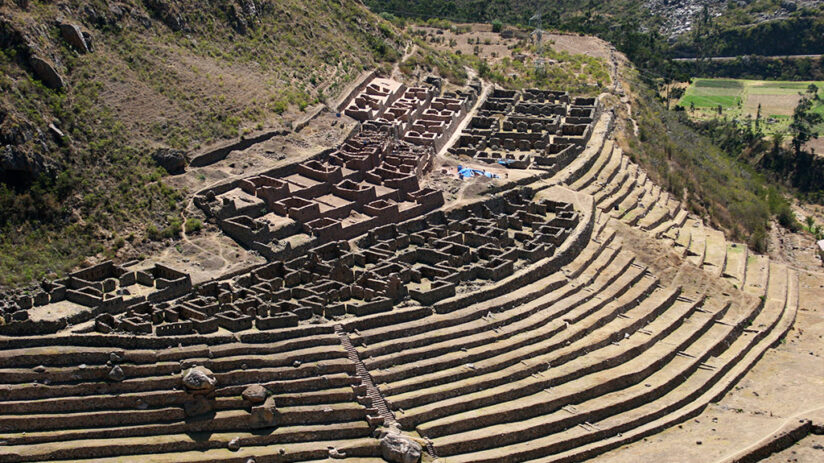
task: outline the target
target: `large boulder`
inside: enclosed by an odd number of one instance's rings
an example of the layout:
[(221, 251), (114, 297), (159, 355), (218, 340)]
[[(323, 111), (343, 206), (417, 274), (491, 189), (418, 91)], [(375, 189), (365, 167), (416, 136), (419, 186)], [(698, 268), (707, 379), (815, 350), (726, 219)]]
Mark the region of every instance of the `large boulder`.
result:
[(114, 365), (107, 375), (109, 379), (116, 382), (122, 382), (125, 378), (125, 373), (119, 365)]
[(90, 49), (82, 31), (77, 25), (68, 23), (61, 23), (59, 26), (63, 39), (67, 41), (71, 46), (81, 53), (89, 53)]
[(159, 148), (152, 155), (153, 160), (161, 167), (165, 169), (168, 173), (173, 174), (181, 173), (184, 171), (186, 164), (186, 160), (185, 153), (180, 150), (165, 148)]
[(422, 447), (419, 443), (411, 438), (406, 436), (395, 430), (389, 432), (380, 440), (381, 444), (381, 450), (383, 458), (392, 463), (418, 463), (421, 457)]
[(207, 394), (213, 391), (217, 383), (217, 381), (213, 374), (208, 368), (197, 366), (184, 371), (182, 378), (182, 384), (187, 391), (196, 394)]
[(61, 89), (66, 85), (62, 77), (52, 65), (52, 64), (44, 59), (37, 56), (31, 56), (29, 62), (36, 77), (44, 83), (48, 87), (54, 89)]
[(177, 4), (181, 2), (174, 2), (167, 0), (144, 0), (144, 3), (147, 8), (153, 15), (159, 19), (171, 29), (176, 32), (185, 29), (186, 25), (182, 14), (183, 6)]
[(255, 405), (263, 403), (267, 398), (270, 395), (268, 390), (264, 387), (258, 384), (254, 384), (246, 388), (242, 393), (242, 398), (246, 400)]

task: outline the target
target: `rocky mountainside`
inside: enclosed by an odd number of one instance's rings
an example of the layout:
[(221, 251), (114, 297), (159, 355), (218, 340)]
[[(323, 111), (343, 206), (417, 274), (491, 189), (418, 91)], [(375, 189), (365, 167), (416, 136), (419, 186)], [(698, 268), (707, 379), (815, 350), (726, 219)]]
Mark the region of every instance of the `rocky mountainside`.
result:
[(701, 20), (701, 16), (705, 14), (713, 19), (721, 17), (721, 21), (737, 26), (754, 25), (769, 21), (790, 18), (793, 13), (805, 8), (814, 9), (823, 4), (823, 0), (735, 0), (731, 1), (717, 0), (646, 0), (645, 5), (654, 15), (662, 19), (661, 32), (669, 38), (674, 39), (693, 30), (696, 22)]
[(397, 59), (400, 39), (396, 30), (354, 0), (195, 0), (47, 1), (9, 0), (0, 2), (0, 206), (0, 284), (62, 272), (87, 255), (105, 251), (125, 239), (141, 240), (147, 226), (165, 227), (183, 195), (163, 183), (163, 175), (180, 168), (187, 153), (221, 140), (284, 127), (310, 107), (336, 94), (364, 70)]

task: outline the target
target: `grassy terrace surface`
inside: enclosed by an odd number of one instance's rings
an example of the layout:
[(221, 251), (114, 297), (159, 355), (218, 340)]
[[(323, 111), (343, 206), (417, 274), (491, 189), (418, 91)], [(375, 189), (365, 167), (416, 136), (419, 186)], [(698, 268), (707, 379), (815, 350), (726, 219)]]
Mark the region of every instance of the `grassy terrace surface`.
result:
[[(174, 220), (185, 193), (163, 184), (164, 172), (151, 160), (151, 153), (160, 146), (187, 151), (250, 132), (285, 126), (309, 106), (336, 94), (362, 71), (397, 59), (400, 40), (396, 30), (353, 0), (327, 0), (262, 2), (252, 11), (237, 2), (188, 0), (177, 2), (128, 0), (111, 9), (108, 1), (72, 1), (60, 3), (30, 2), (25, 10), (14, 1), (0, 4), (0, 25), (5, 33), (0, 62), (0, 141), (45, 167), (36, 173), (0, 172), (0, 284), (16, 284), (67, 271), (86, 256), (100, 253), (113, 254), (126, 243), (138, 245), (147, 234), (156, 237), (175, 235), (181, 225)], [(46, 57), (67, 83), (63, 90), (51, 90), (35, 79), (28, 61), (29, 53)], [(94, 52), (80, 55), (61, 38), (57, 19), (78, 25), (93, 37)], [(65, 135), (61, 140), (49, 135), (48, 125), (53, 122)]]

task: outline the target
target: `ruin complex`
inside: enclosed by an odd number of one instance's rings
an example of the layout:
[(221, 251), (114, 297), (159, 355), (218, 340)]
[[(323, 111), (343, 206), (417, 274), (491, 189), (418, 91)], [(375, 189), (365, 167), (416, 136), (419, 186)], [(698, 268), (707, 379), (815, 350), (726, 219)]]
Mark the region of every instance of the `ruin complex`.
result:
[[(437, 78), (411, 88), (389, 79), (375, 78), (361, 85), (339, 110), (359, 123), (342, 144), (305, 160), (245, 178), (233, 179), (196, 193), (195, 204), (230, 238), (265, 257), (267, 263), (194, 285), (186, 271), (148, 262), (101, 263), (0, 303), (0, 462), (61, 461), (287, 462), (320, 460), (485, 462), (580, 461), (660, 431), (693, 416), (726, 391), (791, 327), (799, 301), (796, 272), (734, 243), (687, 212), (680, 200), (657, 187), (620, 149), (611, 136), (614, 115), (596, 98), (578, 98), (563, 91), (490, 89), (476, 82), (456, 92), (443, 92)], [(452, 203), (428, 181), (443, 156), (456, 157), (476, 169), (497, 167), (524, 173), (490, 184), (489, 195)], [(659, 240), (727, 293), (724, 298), (702, 286), (666, 280), (617, 235), (618, 225)]]

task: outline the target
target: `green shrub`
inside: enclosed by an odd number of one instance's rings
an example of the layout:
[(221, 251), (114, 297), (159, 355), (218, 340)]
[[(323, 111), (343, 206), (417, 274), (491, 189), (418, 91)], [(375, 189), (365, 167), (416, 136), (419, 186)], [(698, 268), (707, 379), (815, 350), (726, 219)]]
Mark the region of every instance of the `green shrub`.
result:
[(273, 112), (274, 112), (279, 115), (283, 114), (288, 108), (288, 103), (285, 99), (282, 99), (275, 101), (272, 107)]
[(161, 233), (158, 228), (154, 224), (150, 224), (146, 229), (146, 235), (150, 240), (154, 241), (158, 241), (162, 239), (163, 237)]
[(194, 218), (188, 218), (185, 223), (185, 229), (186, 233), (195, 233), (201, 230), (203, 225), (201, 220)]
[(499, 19), (498, 21), (497, 19), (492, 21), (492, 31), (496, 33), (500, 33), (503, 29), (503, 24)]
[(182, 224), (179, 218), (176, 217), (171, 219), (169, 224), (163, 231), (163, 236), (166, 238), (173, 238), (179, 236), (182, 230)]
[(765, 230), (762, 226), (752, 233), (748, 242), (749, 247), (753, 249), (757, 253), (763, 254), (767, 252), (767, 235)]
[(781, 209), (777, 215), (777, 219), (780, 225), (785, 228), (794, 232), (798, 231), (799, 227), (799, 224), (794, 214), (790, 208), (786, 206), (786, 208)]

